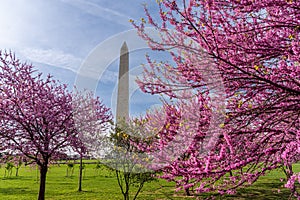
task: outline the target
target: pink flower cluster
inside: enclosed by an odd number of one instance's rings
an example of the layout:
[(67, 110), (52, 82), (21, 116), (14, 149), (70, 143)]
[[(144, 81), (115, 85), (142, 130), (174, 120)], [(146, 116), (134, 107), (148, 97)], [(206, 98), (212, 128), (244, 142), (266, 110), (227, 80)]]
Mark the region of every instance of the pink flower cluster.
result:
[[(184, 0), (180, 1), (167, 0), (158, 2), (160, 20), (154, 20), (154, 15), (145, 7), (147, 22), (133, 22), (141, 37), (147, 41), (153, 50), (163, 50), (176, 49), (170, 52), (174, 65), (169, 62), (159, 62), (148, 58), (150, 68), (145, 69), (143, 77), (138, 80), (141, 90), (153, 94), (163, 94), (177, 100), (173, 113), (180, 113), (179, 116), (164, 112), (167, 126), (163, 126), (156, 143), (165, 144), (173, 141), (167, 136), (186, 135), (193, 138), (184, 152), (179, 155), (179, 159), (173, 161), (166, 167), (162, 169), (164, 178), (175, 181), (178, 187), (186, 190), (190, 189), (195, 192), (221, 191), (219, 193), (230, 193), (239, 187), (251, 184), (267, 172), (281, 166), (285, 166), (288, 181), (286, 185), (295, 195), (299, 195), (294, 184), (299, 175), (293, 172), (292, 164), (299, 161), (300, 95), (300, 24), (299, 1), (271, 0), (254, 1), (250, 0), (237, 1), (199, 0)], [(221, 110), (213, 105), (214, 100), (213, 96), (223, 96), (217, 92), (219, 87), (224, 87), (226, 95), (223, 105), (225, 109)], [(218, 135), (215, 144), (204, 154), (202, 146), (205, 137)], [(161, 34), (161, 38), (156, 40), (148, 35), (144, 29), (147, 23), (157, 29)], [(192, 91), (199, 101), (195, 103), (181, 100), (186, 99), (179, 91)], [(221, 128), (210, 129), (213, 116), (218, 111), (224, 118), (223, 122), (214, 125)], [(191, 127), (188, 131), (178, 128), (178, 120)], [(197, 117), (192, 119), (183, 113), (190, 113)], [(156, 145), (156, 148), (163, 150), (164, 146)], [(177, 120), (169, 121), (175, 116)]]

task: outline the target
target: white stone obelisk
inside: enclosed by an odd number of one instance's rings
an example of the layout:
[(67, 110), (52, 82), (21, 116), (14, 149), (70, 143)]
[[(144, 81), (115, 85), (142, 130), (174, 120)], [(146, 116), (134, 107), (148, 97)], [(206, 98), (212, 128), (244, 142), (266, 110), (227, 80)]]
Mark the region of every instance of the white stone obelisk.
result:
[(118, 84), (117, 104), (116, 115), (116, 124), (121, 121), (129, 118), (129, 57), (128, 48), (126, 42), (124, 42), (121, 48), (120, 53), (119, 73)]

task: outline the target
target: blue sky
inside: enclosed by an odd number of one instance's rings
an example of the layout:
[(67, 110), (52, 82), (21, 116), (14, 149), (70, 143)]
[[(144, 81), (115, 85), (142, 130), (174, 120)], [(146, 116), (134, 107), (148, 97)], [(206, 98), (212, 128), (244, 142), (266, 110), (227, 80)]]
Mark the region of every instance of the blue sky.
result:
[[(35, 0), (0, 0), (0, 48), (12, 50), (23, 61), (27, 61), (33, 64), (44, 73), (49, 73), (53, 74), (55, 78), (74, 86), (79, 71), (83, 64), (93, 52), (107, 41), (111, 42), (114, 49), (113, 56), (109, 57), (110, 50), (110, 46), (106, 46), (105, 55), (100, 55), (96, 65), (105, 68), (105, 72), (97, 80), (96, 95), (99, 95), (109, 107), (114, 107), (113, 92), (117, 80), (118, 58), (117, 52), (121, 46), (123, 41), (126, 40), (130, 49), (135, 48), (136, 50), (130, 54), (130, 66), (134, 74), (140, 73), (140, 69), (139, 64), (145, 63), (144, 54), (150, 50), (145, 48), (139, 49), (136, 45), (144, 46), (130, 30), (132, 29), (129, 19), (139, 20), (144, 14), (141, 0)], [(141, 92), (135, 90), (131, 98), (131, 114), (137, 115), (158, 102), (156, 98), (143, 95)], [(147, 0), (148, 5), (152, 10), (155, 5), (155, 0)], [(101, 62), (108, 58), (114, 58), (108, 62), (103, 67)], [(130, 37), (122, 33), (130, 31)]]

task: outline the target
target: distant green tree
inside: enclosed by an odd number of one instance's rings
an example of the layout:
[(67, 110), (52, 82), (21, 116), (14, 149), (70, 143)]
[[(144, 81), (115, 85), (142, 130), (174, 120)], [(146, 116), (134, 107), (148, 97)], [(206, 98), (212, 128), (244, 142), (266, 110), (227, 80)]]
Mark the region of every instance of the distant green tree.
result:
[(12, 169), (15, 167), (13, 163), (9, 161), (6, 163), (5, 172), (4, 178), (5, 177), (11, 177), (12, 173)]
[(102, 167), (101, 163), (99, 162), (101, 161), (97, 161), (95, 168), (95, 175), (99, 175), (99, 172)]
[(74, 165), (76, 164), (72, 163), (67, 163), (67, 169), (66, 176), (68, 177), (73, 175), (74, 171)]
[(22, 161), (22, 157), (19, 157), (15, 162), (16, 174), (14, 175), (18, 176), (19, 174), (19, 170), (21, 167), (23, 163)]

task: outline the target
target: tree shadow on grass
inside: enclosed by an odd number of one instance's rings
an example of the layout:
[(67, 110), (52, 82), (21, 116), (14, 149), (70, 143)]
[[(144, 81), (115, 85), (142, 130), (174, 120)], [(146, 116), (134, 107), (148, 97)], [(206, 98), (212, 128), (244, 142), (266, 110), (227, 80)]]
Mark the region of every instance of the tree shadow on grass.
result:
[[(246, 200), (250, 199), (261, 200), (277, 200), (288, 199), (290, 196), (290, 191), (287, 189), (282, 187), (284, 183), (278, 183), (274, 182), (276, 183), (257, 183), (255, 184), (251, 187), (242, 188), (238, 190), (236, 195), (226, 195), (226, 199), (235, 199)], [(280, 191), (277, 190), (280, 189)]]
[(32, 194), (32, 191), (25, 187), (9, 187), (7, 188), (0, 188), (0, 196), (7, 195), (13, 195), (13, 196), (17, 195), (21, 195)]
[[(276, 179), (277, 180), (268, 180), (268, 182), (257, 182), (252, 185), (253, 186), (238, 189), (236, 194), (234, 195), (226, 195), (220, 196), (219, 194), (213, 193), (204, 193), (197, 195), (194, 196), (194, 198), (198, 197), (198, 199), (210, 199), (214, 195), (216, 200), (270, 200), (278, 200), (289, 199), (290, 195), (291, 194), (289, 189), (285, 188), (284, 187), (284, 183), (280, 182)], [(187, 199), (187, 197), (183, 195), (182, 199)], [(295, 198), (291, 198), (291, 199), (295, 200), (297, 199)], [(173, 195), (174, 198), (177, 195)], [(280, 189), (280, 191), (277, 190)]]
[(4, 177), (0, 178), (0, 181), (9, 180), (31, 180), (35, 177), (27, 176), (11, 176), (7, 177)]

